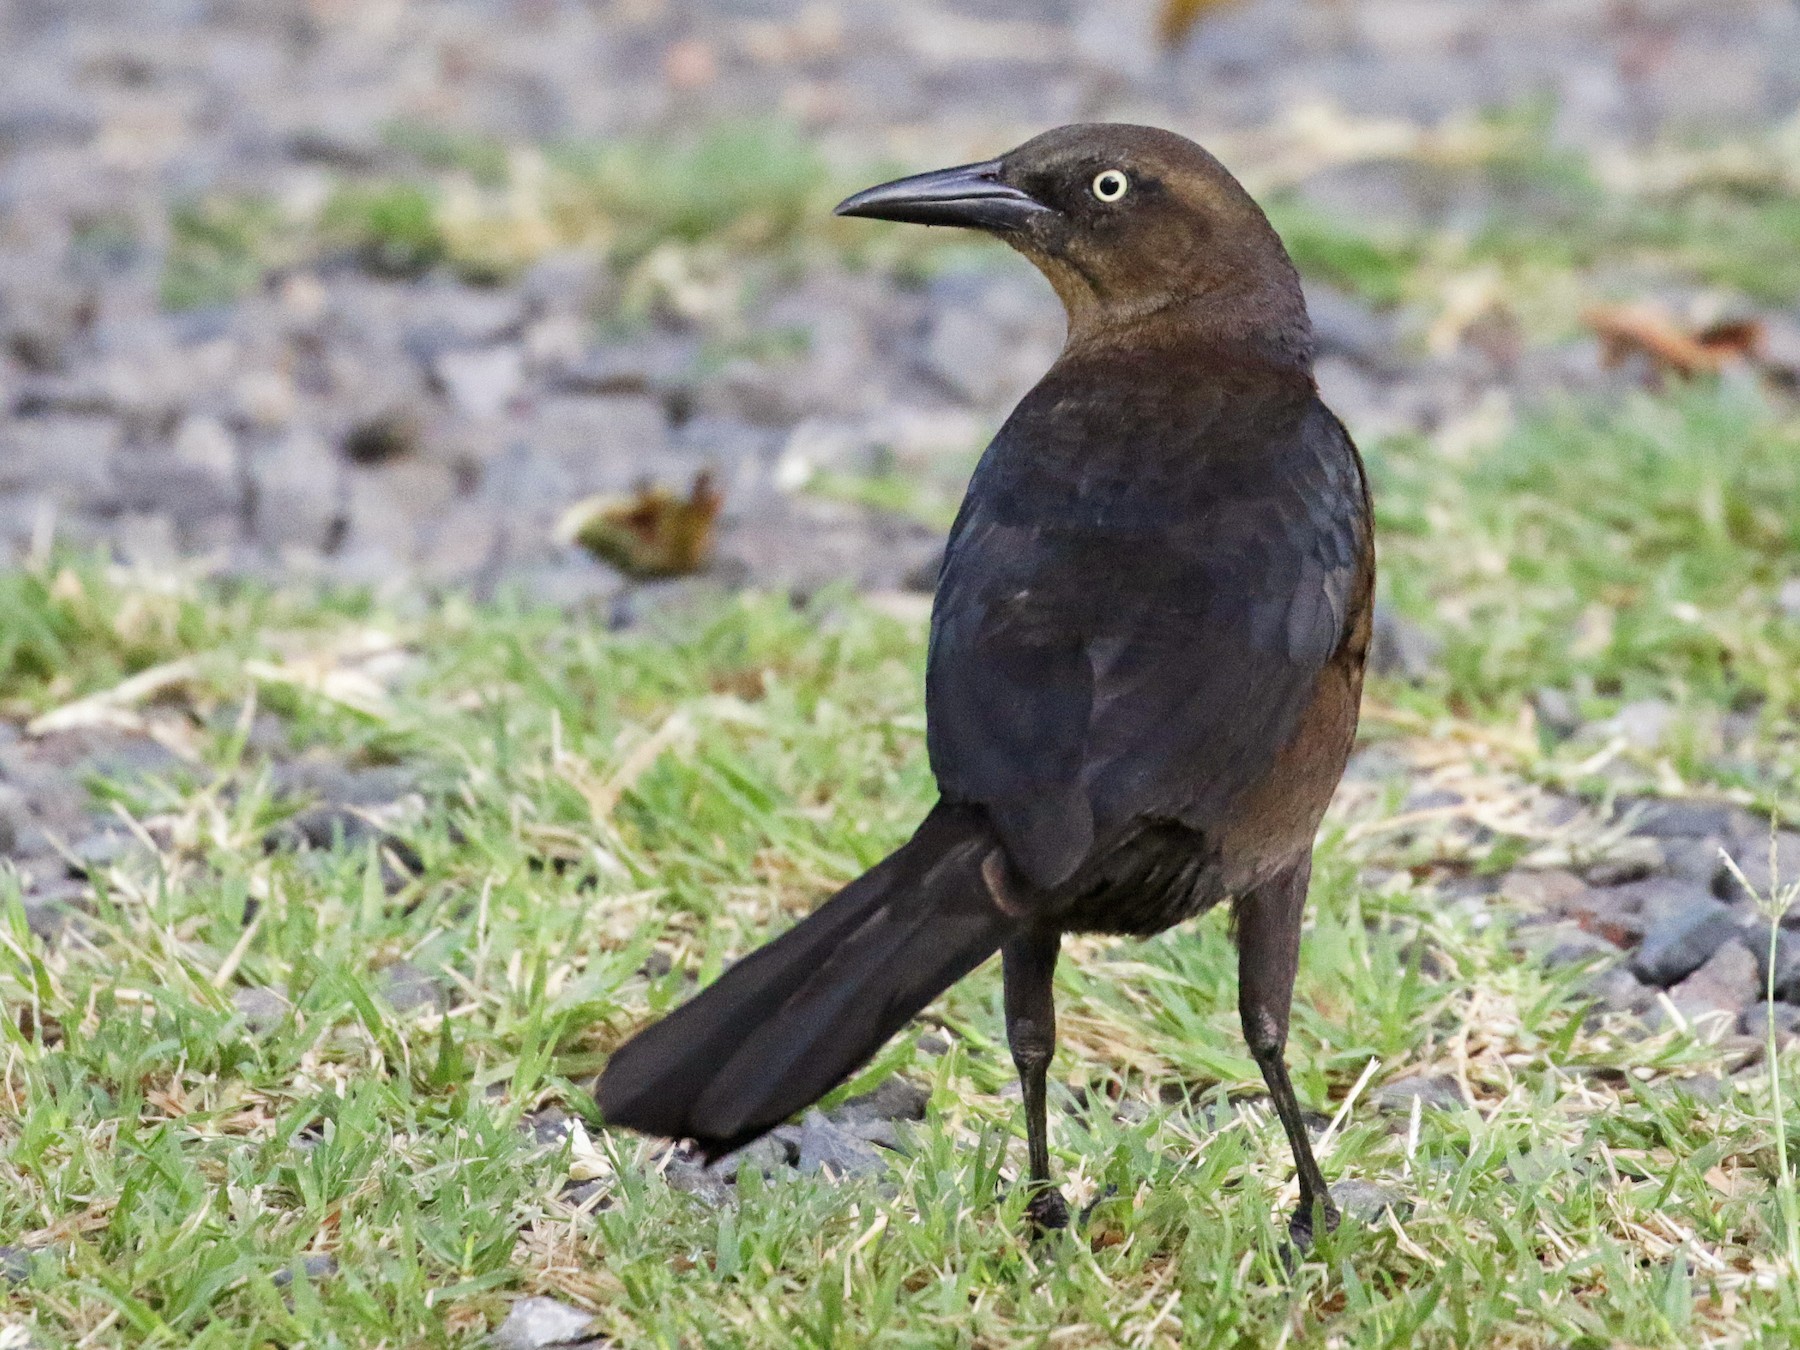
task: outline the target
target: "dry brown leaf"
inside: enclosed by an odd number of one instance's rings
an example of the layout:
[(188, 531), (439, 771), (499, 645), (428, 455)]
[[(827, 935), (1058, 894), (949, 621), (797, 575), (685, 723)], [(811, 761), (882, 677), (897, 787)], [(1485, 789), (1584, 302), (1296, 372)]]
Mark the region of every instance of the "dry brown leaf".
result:
[(1754, 319), (1720, 322), (1694, 332), (1685, 328), (1667, 311), (1650, 303), (1590, 306), (1582, 319), (1601, 341), (1603, 362), (1611, 369), (1633, 356), (1645, 356), (1657, 371), (1670, 371), (1683, 378), (1715, 373), (1733, 361), (1756, 359), (1762, 346), (1763, 326)]
[(1162, 0), (1158, 14), (1158, 36), (1164, 46), (1172, 48), (1181, 44), (1199, 21), (1208, 11), (1223, 7), (1233, 0)]
[(702, 570), (710, 560), (714, 542), (714, 527), (724, 500), (708, 471), (699, 472), (685, 498), (659, 485), (648, 485), (625, 497), (605, 496), (585, 499), (567, 511), (557, 530), (558, 538), (578, 545), (631, 576), (645, 578), (685, 575)]

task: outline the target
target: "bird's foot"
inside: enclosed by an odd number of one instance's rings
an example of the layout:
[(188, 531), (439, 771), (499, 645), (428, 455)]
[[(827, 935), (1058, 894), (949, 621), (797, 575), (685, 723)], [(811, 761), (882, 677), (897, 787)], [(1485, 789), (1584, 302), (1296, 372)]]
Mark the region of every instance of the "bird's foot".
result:
[(1066, 1229), (1069, 1223), (1069, 1211), (1065, 1200), (1060, 1191), (1053, 1186), (1045, 1186), (1036, 1190), (1026, 1206), (1025, 1215), (1028, 1227), (1034, 1236)]
[(1316, 1216), (1322, 1218), (1325, 1232), (1336, 1231), (1340, 1218), (1338, 1208), (1328, 1197), (1314, 1204), (1303, 1202), (1296, 1210), (1289, 1222), (1289, 1232), (1296, 1252), (1302, 1254), (1310, 1250), (1314, 1240)]

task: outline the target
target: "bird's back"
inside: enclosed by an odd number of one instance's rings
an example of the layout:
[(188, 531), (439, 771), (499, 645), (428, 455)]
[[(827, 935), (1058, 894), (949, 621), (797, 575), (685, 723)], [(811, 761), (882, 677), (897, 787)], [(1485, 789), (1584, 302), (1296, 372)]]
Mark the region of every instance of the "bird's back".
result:
[[(1356, 699), (1299, 762), (1285, 754), (1322, 696), (1336, 709), (1337, 666), (1361, 664), (1355, 634), (1372, 578), (1366, 493), (1355, 450), (1302, 368), (1184, 347), (1178, 341), (1160, 350), (1126, 349), (1063, 359), (1015, 411), (977, 468), (947, 551), (935, 613), (927, 690), (932, 764), (947, 799), (986, 807), (1025, 883), (1056, 894), (1065, 926), (1151, 932), (1238, 889), (1303, 827), (1308, 842), (1347, 752)], [(1293, 824), (1252, 840), (1237, 823), (1241, 805), (1261, 792), (1259, 818)], [(1290, 790), (1269, 801), (1268, 779), (1285, 768)]]

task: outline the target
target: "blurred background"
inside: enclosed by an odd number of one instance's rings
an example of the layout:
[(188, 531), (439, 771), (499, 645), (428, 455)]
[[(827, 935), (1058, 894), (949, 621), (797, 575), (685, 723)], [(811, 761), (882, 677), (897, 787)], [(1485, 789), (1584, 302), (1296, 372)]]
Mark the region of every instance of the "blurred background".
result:
[(1800, 6), (1785, 0), (899, 0), (852, 4), (797, 0), (8, 0), (0, 30), (0, 558), (96, 544), (127, 564), (398, 587), (516, 588), (537, 601), (617, 607), (625, 570), (666, 573), (709, 561), (712, 578), (810, 589), (842, 577), (882, 591), (929, 588), (939, 536), (979, 447), (1058, 349), (1061, 312), (1035, 273), (994, 244), (831, 219), (836, 197), (887, 174), (991, 155), (1048, 126), (1084, 118), (1153, 121), (1203, 139), (1268, 203), (1306, 274), (1321, 337), (1321, 382), (1362, 442), (1424, 437), (1439, 464), (1503, 438), (1527, 401), (1736, 364), (1789, 381), (1800, 364)]

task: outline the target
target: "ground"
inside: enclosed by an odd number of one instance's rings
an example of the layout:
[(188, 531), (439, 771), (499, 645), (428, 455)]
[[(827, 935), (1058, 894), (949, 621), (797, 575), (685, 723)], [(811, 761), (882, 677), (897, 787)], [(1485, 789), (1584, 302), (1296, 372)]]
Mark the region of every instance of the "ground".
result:
[[(1135, 6), (373, 4), (15, 6), (0, 122), (0, 880), (0, 1345), (980, 1345), (1683, 1346), (1787, 1343), (1800, 1335), (1800, 1222), (1788, 1149), (1800, 1004), (1800, 835), (1787, 825), (1800, 803), (1800, 149), (1793, 7), (1252, 2), (1207, 7), (1172, 49)], [(822, 1109), (720, 1166), (600, 1126), (586, 1092), (611, 1047), (897, 844), (929, 805), (920, 682), (934, 551), (975, 452), (1055, 350), (1060, 324), (1048, 290), (1002, 249), (828, 218), (835, 196), (889, 173), (986, 153), (1073, 116), (1143, 117), (1202, 134), (1259, 192), (1302, 267), (1319, 332), (1321, 384), (1368, 454), (1382, 538), (1381, 638), (1358, 751), (1320, 842), (1290, 1058), (1346, 1221), (1304, 1255), (1285, 1245), (1289, 1158), (1237, 1029), (1232, 950), (1220, 915), (1147, 942), (1073, 941), (1061, 970), (1052, 1147), (1080, 1222), (1040, 1244), (1021, 1225), (1022, 1130), (992, 968), (965, 980)], [(681, 495), (706, 468), (724, 501), (700, 576), (634, 580), (572, 543), (571, 507), (646, 479)]]

